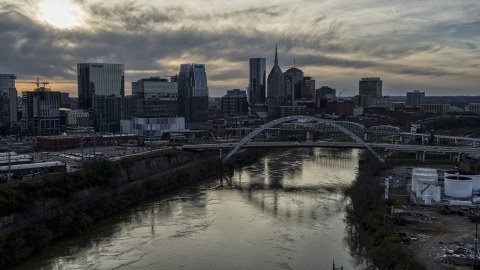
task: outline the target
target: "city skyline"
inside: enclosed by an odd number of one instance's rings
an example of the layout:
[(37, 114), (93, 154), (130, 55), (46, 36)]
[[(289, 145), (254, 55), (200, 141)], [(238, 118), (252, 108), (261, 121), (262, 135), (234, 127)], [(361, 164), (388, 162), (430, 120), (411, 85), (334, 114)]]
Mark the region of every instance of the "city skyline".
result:
[(76, 96), (76, 64), (88, 62), (121, 63), (125, 65), (126, 94), (131, 94), (130, 82), (152, 76), (168, 76), (178, 74), (182, 63), (204, 63), (208, 69), (210, 95), (220, 97), (229, 89), (245, 89), (249, 84), (249, 58), (266, 58), (267, 70), (271, 70), (273, 61), (272, 52), (277, 42), (281, 69), (285, 70), (295, 65), (317, 80), (317, 88), (327, 85), (340, 90), (348, 89), (343, 96), (358, 95), (358, 79), (366, 77), (380, 77), (384, 82), (384, 95), (402, 95), (417, 89), (429, 95), (478, 95), (480, 59), (478, 30), (480, 23), (478, 12), (480, 5), (479, 1), (441, 2), (431, 0), (402, 2), (370, 0), (359, 2), (303, 1), (293, 4), (289, 0), (263, 4), (251, 1), (231, 1), (227, 3), (211, 0), (206, 2), (185, 1), (181, 4), (171, 1), (141, 1), (137, 2), (117, 1), (113, 4), (90, 0), (79, 1), (57, 0), (22, 1), (5, 0), (0, 6), (0, 73), (14, 74), (18, 77), (17, 88), (19, 92), (33, 89), (32, 84), (23, 84), (19, 81), (32, 80), (38, 77), (51, 82), (52, 90), (66, 92)]

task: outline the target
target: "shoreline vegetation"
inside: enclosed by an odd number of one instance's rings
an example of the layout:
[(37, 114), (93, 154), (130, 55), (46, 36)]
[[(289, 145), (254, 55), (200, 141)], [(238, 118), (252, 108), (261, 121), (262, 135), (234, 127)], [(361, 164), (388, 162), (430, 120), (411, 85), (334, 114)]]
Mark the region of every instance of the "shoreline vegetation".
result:
[(374, 157), (370, 153), (364, 152), (362, 158), (359, 162), (359, 167), (356, 179), (344, 192), (349, 198), (349, 203), (347, 204), (345, 220), (346, 226), (346, 239), (351, 249), (351, 256), (356, 259), (358, 264), (365, 265), (365, 269), (394, 270), (426, 270), (424, 265), (414, 260), (412, 255), (403, 249), (400, 239), (396, 234), (392, 225), (389, 221), (385, 222), (385, 212), (386, 206), (390, 206), (395, 203), (393, 199), (385, 200), (381, 174), (389, 169), (389, 165), (382, 164)]
[(237, 153), (233, 164), (225, 165), (219, 160), (218, 152), (207, 152), (191, 153), (173, 149), (154, 152), (154, 154), (122, 159), (118, 161), (99, 160), (85, 163), (84, 169), (77, 172), (47, 175), (42, 178), (28, 181), (17, 181), (0, 184), (0, 221), (2, 225), (0, 232), (0, 269), (15, 265), (33, 254), (44, 250), (53, 240), (70, 235), (80, 234), (95, 223), (136, 204), (188, 184), (201, 181), (224, 172), (233, 167), (245, 165), (263, 156), (264, 151), (250, 150)]

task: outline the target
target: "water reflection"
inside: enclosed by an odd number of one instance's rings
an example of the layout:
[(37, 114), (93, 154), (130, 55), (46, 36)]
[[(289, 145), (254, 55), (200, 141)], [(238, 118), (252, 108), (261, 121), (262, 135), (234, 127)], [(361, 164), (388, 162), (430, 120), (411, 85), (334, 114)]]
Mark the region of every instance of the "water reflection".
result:
[(42, 253), (31, 258), (14, 269), (112, 269), (171, 269), (175, 268), (208, 269), (331, 269), (332, 258), (346, 269), (356, 269), (354, 256), (350, 255), (345, 234), (343, 203), (341, 190), (354, 179), (358, 162), (358, 150), (297, 149), (272, 153), (256, 163), (197, 185), (188, 186), (132, 208), (94, 226), (83, 235), (59, 241)]

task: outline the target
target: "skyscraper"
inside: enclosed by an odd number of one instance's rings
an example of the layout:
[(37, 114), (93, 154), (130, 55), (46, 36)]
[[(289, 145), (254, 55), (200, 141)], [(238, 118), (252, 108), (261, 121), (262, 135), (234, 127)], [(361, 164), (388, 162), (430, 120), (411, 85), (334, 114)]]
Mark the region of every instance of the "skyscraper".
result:
[(248, 99), (249, 104), (264, 104), (266, 100), (266, 58), (251, 58), (250, 61), (249, 87), (248, 94)]
[(124, 64), (95, 63), (78, 63), (77, 66), (78, 90), (78, 98), (79, 100), (78, 109), (92, 109), (93, 105), (92, 98), (94, 95), (123, 97), (125, 95), (124, 82)]
[(369, 102), (368, 101), (369, 99), (364, 97), (368, 95), (372, 98), (378, 98), (382, 97), (382, 81), (378, 78), (362, 78), (359, 82), (359, 96), (360, 100), (359, 101), (361, 106), (365, 108), (370, 106)]
[(10, 132), (10, 126), (17, 123), (17, 92), (15, 86), (15, 82), (16, 76), (13, 74), (0, 74), (0, 133), (3, 134)]
[(207, 78), (204, 64), (181, 64), (178, 82), (178, 115), (185, 118), (185, 123), (202, 123), (208, 121), (208, 101), (209, 93), (207, 83)]
[(283, 105), (286, 99), (285, 88), (285, 77), (283, 73), (278, 64), (277, 47), (275, 50), (275, 56), (274, 65), (268, 76), (267, 98), (268, 102), (268, 117), (272, 119), (278, 118), (280, 113), (279, 106)]

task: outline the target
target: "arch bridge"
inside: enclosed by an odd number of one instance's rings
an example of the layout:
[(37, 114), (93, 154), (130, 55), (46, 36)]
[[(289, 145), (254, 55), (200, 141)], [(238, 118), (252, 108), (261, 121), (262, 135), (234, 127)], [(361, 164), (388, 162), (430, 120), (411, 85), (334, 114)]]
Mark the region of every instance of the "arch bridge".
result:
[[(326, 128), (330, 130), (342, 131), (356, 142), (361, 144), (373, 154), (380, 162), (384, 163), (385, 161), (382, 156), (377, 153), (374, 149), (363, 140), (347, 128), (352, 128), (360, 131), (362, 127), (366, 130), (364, 126), (359, 124), (348, 122), (335, 122), (320, 118), (311, 116), (291, 116), (274, 120), (258, 128), (251, 132), (241, 140), (238, 143), (222, 160), (224, 163), (234, 154), (245, 144), (259, 134), (264, 131), (274, 126), (294, 121), (302, 121), (298, 123), (291, 123), (295, 125), (289, 125), (293, 128), (298, 126), (299, 130), (303, 124), (303, 129), (310, 129), (314, 127), (321, 128)], [(346, 127), (344, 126), (349, 125)]]
[(364, 125), (358, 123), (345, 121), (327, 121), (325, 122), (312, 122), (286, 123), (282, 123), (280, 130), (306, 130), (327, 131), (325, 132), (334, 131), (342, 131), (338, 128), (341, 127), (352, 132), (369, 132), (373, 133), (396, 134), (401, 134), (402, 130), (397, 127), (387, 125), (373, 126), (367, 129)]

